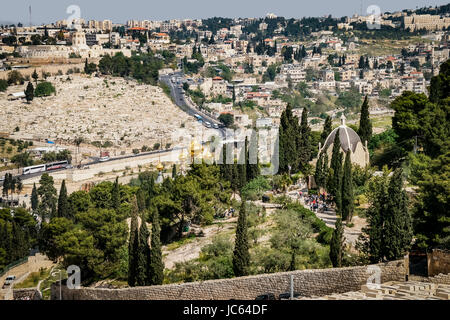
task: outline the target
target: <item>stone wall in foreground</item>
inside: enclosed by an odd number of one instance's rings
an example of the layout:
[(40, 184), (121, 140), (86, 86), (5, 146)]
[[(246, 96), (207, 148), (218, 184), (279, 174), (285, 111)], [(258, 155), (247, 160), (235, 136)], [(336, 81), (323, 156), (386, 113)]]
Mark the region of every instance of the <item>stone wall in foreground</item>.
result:
[(432, 252), (427, 253), (428, 276), (432, 277), (441, 274), (450, 274), (450, 251), (444, 250), (433, 249)]
[[(408, 273), (407, 259), (370, 266), (351, 267), (334, 269), (304, 270), (291, 272), (261, 275), (230, 279), (214, 280), (201, 282), (120, 289), (83, 288), (72, 290), (62, 287), (62, 300), (232, 300), (254, 300), (259, 294), (268, 293), (279, 294), (289, 292), (291, 274), (294, 278), (294, 291), (303, 296), (323, 296), (335, 293), (342, 293), (360, 290), (362, 285), (367, 283), (368, 278), (375, 275), (368, 270), (380, 270), (381, 284), (390, 281), (405, 281), (405, 277)], [(52, 288), (52, 299), (56, 300), (60, 298), (59, 286), (55, 284)]]

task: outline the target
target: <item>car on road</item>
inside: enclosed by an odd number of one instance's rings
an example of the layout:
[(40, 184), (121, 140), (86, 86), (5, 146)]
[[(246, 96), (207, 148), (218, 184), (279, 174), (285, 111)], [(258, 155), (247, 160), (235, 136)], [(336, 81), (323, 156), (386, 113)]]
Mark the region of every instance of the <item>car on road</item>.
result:
[(2, 289), (5, 289), (11, 286), (16, 279), (16, 276), (12, 275), (11, 276), (7, 276), (4, 283), (2, 287)]
[(276, 300), (275, 295), (272, 293), (266, 293), (261, 295), (260, 295), (255, 298), (255, 300)]
[(105, 157), (100, 157), (99, 160), (99, 162), (106, 162), (110, 160), (111, 159), (107, 156), (103, 156)]
[(211, 123), (207, 122), (204, 122), (204, 123), (207, 128), (211, 128), (212, 127)]
[[(279, 300), (289, 300), (291, 298), (291, 294), (289, 293), (283, 293), (279, 295)], [(293, 296), (294, 298), (298, 298), (302, 296), (298, 293), (294, 292)]]
[(217, 124), (213, 124), (213, 126), (215, 129), (219, 129), (219, 125)]

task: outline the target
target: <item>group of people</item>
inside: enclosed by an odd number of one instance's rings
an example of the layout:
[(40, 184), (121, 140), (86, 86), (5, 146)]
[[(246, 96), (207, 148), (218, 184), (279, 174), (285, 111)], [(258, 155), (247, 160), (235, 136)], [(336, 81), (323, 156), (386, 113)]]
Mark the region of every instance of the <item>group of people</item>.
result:
[(317, 194), (311, 194), (303, 193), (301, 190), (299, 193), (299, 198), (304, 200), (305, 205), (309, 206), (309, 209), (314, 212), (320, 212), (322, 213), (328, 211), (330, 208), (330, 200), (326, 193), (315, 195)]

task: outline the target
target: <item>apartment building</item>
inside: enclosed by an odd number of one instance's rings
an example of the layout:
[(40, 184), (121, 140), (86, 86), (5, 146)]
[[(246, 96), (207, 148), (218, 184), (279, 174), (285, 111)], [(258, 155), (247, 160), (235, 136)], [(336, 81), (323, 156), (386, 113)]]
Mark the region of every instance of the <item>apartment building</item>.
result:
[(409, 29), (412, 31), (424, 29), (431, 31), (447, 29), (450, 25), (450, 17), (442, 17), (438, 15), (429, 15), (431, 14), (419, 15), (414, 14), (412, 15), (403, 17), (403, 23), (405, 29)]
[[(298, 64), (286, 64), (281, 67), (281, 70), (280, 74), (286, 77), (291, 79), (292, 83), (296, 84), (298, 83), (306, 80), (306, 72), (302, 65)], [(334, 76), (333, 79), (334, 81)]]

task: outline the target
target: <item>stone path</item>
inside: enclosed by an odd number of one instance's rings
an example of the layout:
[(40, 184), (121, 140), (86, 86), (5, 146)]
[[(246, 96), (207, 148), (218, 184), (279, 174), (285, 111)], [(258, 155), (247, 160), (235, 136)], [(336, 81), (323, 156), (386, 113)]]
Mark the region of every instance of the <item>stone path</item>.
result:
[[(354, 246), (362, 232), (362, 228), (366, 226), (366, 220), (355, 215), (352, 219), (352, 223), (355, 225), (351, 228), (345, 226), (344, 229), (345, 242)], [(334, 229), (337, 218), (336, 214), (333, 208), (329, 208), (331, 209), (323, 212), (314, 212), (318, 218), (325, 222), (327, 226)], [(305, 194), (305, 186), (301, 186), (297, 188), (288, 192), (288, 195), (295, 201), (299, 201), (305, 208), (309, 209), (309, 206), (305, 204), (304, 198), (299, 198), (298, 192), (301, 191)]]
[(219, 228), (218, 224), (202, 229), (205, 237), (199, 237), (188, 243), (177, 248), (173, 250), (167, 250), (167, 246), (163, 247), (163, 259), (166, 269), (172, 269), (175, 265), (175, 263), (180, 262), (185, 262), (194, 259), (198, 258), (202, 248), (206, 245), (211, 243), (212, 240), (217, 234), (232, 230), (235, 228), (235, 224), (237, 220), (237, 217), (234, 217), (223, 222), (223, 228)]

